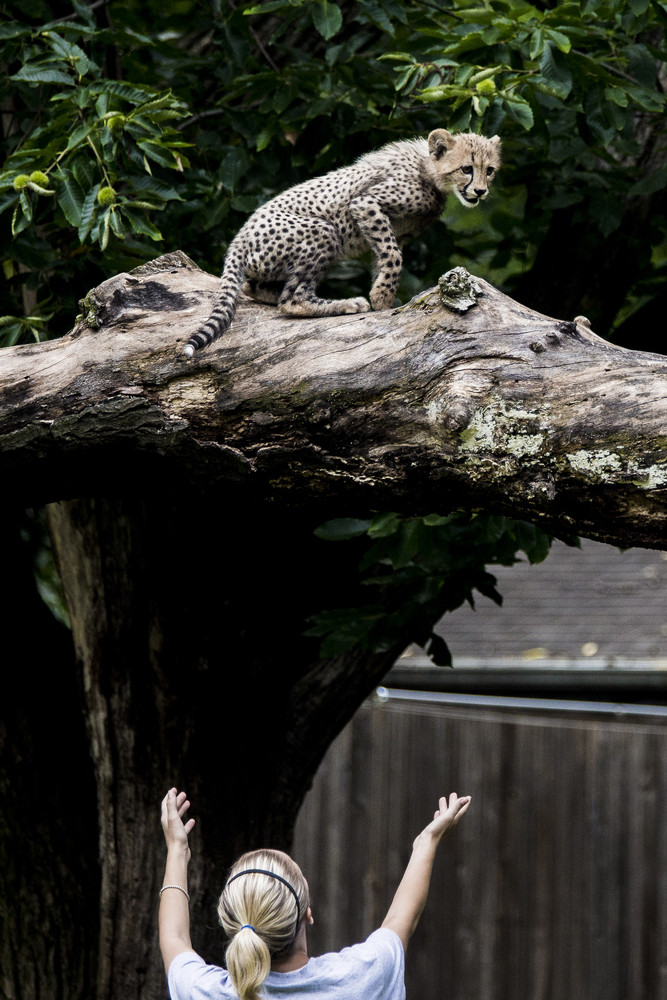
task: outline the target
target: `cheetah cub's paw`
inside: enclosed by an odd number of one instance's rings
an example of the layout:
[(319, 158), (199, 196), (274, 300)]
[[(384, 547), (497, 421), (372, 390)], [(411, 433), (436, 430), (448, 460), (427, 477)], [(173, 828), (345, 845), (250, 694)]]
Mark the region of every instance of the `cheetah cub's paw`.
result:
[(340, 300), (341, 308), (341, 314), (361, 313), (371, 311), (371, 306), (367, 299), (363, 297), (356, 297), (354, 298)]
[(369, 301), (362, 297), (348, 299), (332, 300), (311, 300), (291, 302), (283, 302), (278, 305), (279, 312), (285, 315), (296, 317), (310, 317), (333, 316), (370, 311)]

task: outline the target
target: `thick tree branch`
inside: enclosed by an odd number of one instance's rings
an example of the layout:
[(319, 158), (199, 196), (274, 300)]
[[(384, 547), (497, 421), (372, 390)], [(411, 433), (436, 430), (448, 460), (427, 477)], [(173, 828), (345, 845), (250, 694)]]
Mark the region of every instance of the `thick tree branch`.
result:
[(206, 315), (218, 282), (178, 252), (105, 282), (86, 296), (85, 315), (65, 339), (44, 344), (7, 349), (0, 354), (0, 466), (5, 484), (23, 501), (191, 490), (309, 509), (321, 516), (380, 508), (422, 513), (463, 507), (501, 511), (531, 519), (554, 531), (572, 531), (624, 545), (663, 546), (667, 503), (667, 359), (615, 347), (593, 334), (585, 322), (563, 322), (532, 312), (478, 279), (466, 312), (458, 299), (442, 295), (467, 279), (460, 268), (442, 278), (439, 286), (392, 312), (309, 320), (288, 320), (271, 308), (243, 299), (227, 337), (189, 361), (181, 354), (183, 343)]

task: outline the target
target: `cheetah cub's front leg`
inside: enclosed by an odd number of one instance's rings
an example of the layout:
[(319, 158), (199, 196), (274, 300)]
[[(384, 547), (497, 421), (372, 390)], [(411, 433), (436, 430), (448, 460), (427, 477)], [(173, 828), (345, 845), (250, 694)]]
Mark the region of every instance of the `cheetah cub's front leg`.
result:
[(350, 204), (350, 211), (360, 231), (368, 243), (375, 258), (375, 276), (369, 297), (373, 310), (384, 310), (392, 307), (399, 282), (402, 266), (402, 255), (390, 220), (383, 210), (379, 197), (373, 193), (355, 198)]

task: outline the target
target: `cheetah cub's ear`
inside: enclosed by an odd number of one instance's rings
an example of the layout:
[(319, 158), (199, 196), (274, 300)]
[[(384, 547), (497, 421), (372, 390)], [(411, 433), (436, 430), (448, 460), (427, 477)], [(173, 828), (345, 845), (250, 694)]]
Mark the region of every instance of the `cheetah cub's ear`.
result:
[(442, 128), (432, 130), (428, 136), (428, 147), (430, 156), (435, 160), (439, 159), (455, 145), (455, 138), (450, 132)]

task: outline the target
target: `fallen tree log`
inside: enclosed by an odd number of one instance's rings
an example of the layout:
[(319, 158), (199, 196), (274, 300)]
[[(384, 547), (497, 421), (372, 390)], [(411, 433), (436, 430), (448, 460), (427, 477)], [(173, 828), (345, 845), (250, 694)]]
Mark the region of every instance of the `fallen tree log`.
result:
[(218, 282), (179, 252), (102, 283), (84, 299), (84, 312), (69, 335), (55, 342), (5, 349), (0, 356), (0, 470), (13, 496), (31, 503), (75, 497), (178, 493), (184, 486), (210, 499), (218, 491), (246, 502), (309, 509), (316, 518), (370, 510), (394, 510), (416, 514), (455, 509), (486, 509), (529, 519), (556, 533), (568, 531), (623, 545), (662, 546), (667, 513), (667, 358), (615, 347), (594, 334), (585, 320), (561, 321), (531, 311), (459, 268), (444, 275), (437, 286), (393, 311), (330, 318), (293, 320), (243, 297), (230, 332), (190, 362), (182, 354), (183, 343), (206, 316)]

